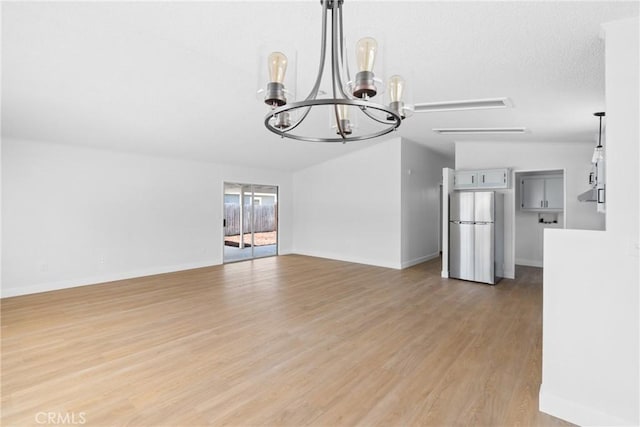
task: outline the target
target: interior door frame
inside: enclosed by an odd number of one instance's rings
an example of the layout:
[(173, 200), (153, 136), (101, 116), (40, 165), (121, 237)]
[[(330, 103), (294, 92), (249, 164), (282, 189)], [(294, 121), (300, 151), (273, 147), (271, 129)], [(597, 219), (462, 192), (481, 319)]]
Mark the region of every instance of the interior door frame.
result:
[[(222, 225), (222, 237), (221, 241), (222, 247), (222, 264), (232, 263), (270, 257), (279, 255), (279, 247), (280, 239), (279, 235), (280, 231), (279, 210), (280, 201), (279, 198), (279, 185), (267, 184), (241, 183), (240, 182), (223, 180), (222, 185), (222, 203), (221, 207)], [(225, 210), (224, 204), (226, 185), (235, 185), (243, 187), (247, 186), (251, 188), (251, 215), (252, 219), (251, 236), (251, 257), (234, 260), (225, 260), (225, 236), (224, 232)], [(255, 246), (254, 242), (255, 234), (254, 227), (255, 209), (254, 200), (255, 194), (254, 187), (272, 187), (275, 189), (276, 203), (275, 215), (276, 233), (275, 254), (255, 257)], [(242, 210), (244, 206), (241, 192), (240, 197), (240, 209)]]
[[(517, 231), (515, 215), (519, 207), (519, 202), (517, 197), (520, 191), (516, 188), (519, 185), (518, 180), (518, 175), (530, 173), (538, 173), (538, 174), (562, 172), (563, 182), (563, 195), (564, 199), (563, 206), (563, 221), (562, 228), (567, 229), (567, 172), (566, 168), (546, 168), (520, 169), (514, 169), (512, 172), (511, 181), (513, 184), (513, 188), (511, 189), (513, 196), (512, 211), (510, 215), (510, 219), (512, 227), (511, 240), (511, 254), (512, 264), (510, 267), (515, 279), (516, 251), (516, 237)], [(504, 270), (508, 270), (506, 264)]]

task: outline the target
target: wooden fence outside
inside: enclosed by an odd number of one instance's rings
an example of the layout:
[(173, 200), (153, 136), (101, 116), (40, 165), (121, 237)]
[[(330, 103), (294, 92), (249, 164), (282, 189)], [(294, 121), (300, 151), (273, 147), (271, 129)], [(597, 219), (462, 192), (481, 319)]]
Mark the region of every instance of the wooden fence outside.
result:
[[(255, 217), (253, 231), (256, 232), (265, 232), (276, 231), (277, 223), (276, 215), (277, 209), (277, 205), (255, 205), (253, 211)], [(225, 236), (240, 235), (240, 205), (231, 203), (225, 203), (224, 208), (224, 218), (226, 222), (224, 229)], [(245, 205), (245, 214), (243, 220), (245, 233), (252, 231), (251, 224), (251, 212), (252, 210), (250, 205)]]

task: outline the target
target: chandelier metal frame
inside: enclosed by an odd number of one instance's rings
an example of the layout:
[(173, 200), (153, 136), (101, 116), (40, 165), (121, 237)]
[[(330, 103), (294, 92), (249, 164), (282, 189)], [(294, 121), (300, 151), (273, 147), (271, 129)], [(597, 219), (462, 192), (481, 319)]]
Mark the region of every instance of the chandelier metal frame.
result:
[[(265, 117), (264, 124), (268, 130), (284, 138), (289, 138), (302, 141), (336, 143), (345, 143), (349, 141), (360, 141), (374, 138), (385, 135), (397, 129), (400, 125), (403, 118), (401, 111), (370, 101), (366, 95), (359, 99), (347, 94), (344, 89), (345, 85), (342, 79), (340, 66), (345, 63), (342, 5), (344, 0), (321, 0), (322, 10), (322, 40), (319, 70), (314, 84), (308, 96), (302, 101), (277, 106)], [(338, 137), (330, 138), (303, 135), (291, 132), (299, 126), (306, 118), (313, 107), (333, 105)], [(353, 135), (344, 128), (338, 110), (338, 105), (343, 105), (356, 107), (372, 120), (386, 126), (382, 130), (361, 135)], [(327, 17), (329, 9), (331, 13), (331, 44), (332, 98), (317, 99), (325, 68), (327, 44)], [(292, 125), (287, 123), (290, 112), (302, 109), (300, 117)], [(387, 120), (376, 117), (370, 110), (382, 111)], [(347, 66), (345, 70), (348, 79), (350, 78)]]

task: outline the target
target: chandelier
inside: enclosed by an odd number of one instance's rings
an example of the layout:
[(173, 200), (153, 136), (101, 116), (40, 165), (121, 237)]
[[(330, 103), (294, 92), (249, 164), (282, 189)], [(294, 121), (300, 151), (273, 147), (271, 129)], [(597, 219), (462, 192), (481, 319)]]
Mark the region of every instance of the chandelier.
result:
[[(381, 81), (373, 71), (379, 51), (377, 41), (369, 36), (357, 40), (355, 53), (358, 71), (352, 79), (347, 59), (343, 29), (342, 6), (344, 0), (321, 0), (322, 10), (322, 28), (320, 62), (317, 76), (310, 92), (303, 100), (288, 99), (292, 94), (285, 86), (285, 78), (288, 62), (287, 56), (281, 52), (272, 52), (268, 57), (267, 61), (269, 76), (267, 86), (258, 92), (264, 93), (264, 101), (270, 109), (263, 122), (268, 130), (284, 138), (314, 142), (345, 143), (349, 141), (360, 141), (378, 137), (396, 130), (411, 110), (404, 105), (403, 96), (406, 91), (406, 83), (400, 75), (394, 75), (388, 81), (385, 99), (383, 103), (378, 102), (384, 89)], [(327, 44), (329, 36), (331, 48), (330, 63), (331, 89), (326, 91), (328, 96), (320, 89), (323, 78), (327, 56)], [(321, 110), (323, 119), (308, 120), (315, 110)], [(327, 19), (331, 11), (331, 30), (328, 36)], [(317, 125), (329, 117), (330, 127)], [(305, 121), (314, 122), (315, 126), (301, 126)]]

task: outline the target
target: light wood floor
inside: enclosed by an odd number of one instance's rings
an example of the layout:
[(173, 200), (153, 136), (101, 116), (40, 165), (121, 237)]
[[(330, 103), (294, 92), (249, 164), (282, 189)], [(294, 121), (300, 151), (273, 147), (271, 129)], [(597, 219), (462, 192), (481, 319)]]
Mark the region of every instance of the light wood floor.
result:
[(322, 259), (290, 255), (2, 300), (2, 426), (35, 425), (40, 411), (81, 415), (89, 426), (301, 425), (468, 426), (570, 425), (537, 410), (541, 370), (541, 269), (520, 268), (517, 281), (504, 280), (495, 287), (439, 278), (440, 262), (436, 260), (400, 271)]

